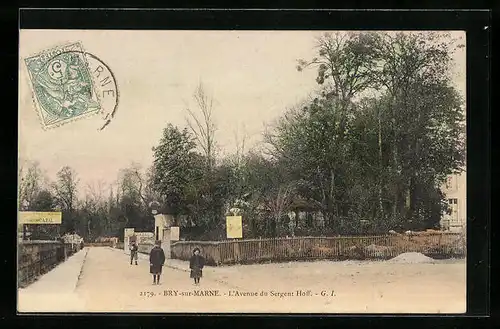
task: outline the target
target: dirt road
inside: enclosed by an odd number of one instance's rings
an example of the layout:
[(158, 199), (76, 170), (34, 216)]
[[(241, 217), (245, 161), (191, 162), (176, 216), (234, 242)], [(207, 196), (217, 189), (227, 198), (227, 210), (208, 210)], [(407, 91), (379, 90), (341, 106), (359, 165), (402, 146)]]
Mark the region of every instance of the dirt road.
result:
[(140, 258), (138, 266), (129, 264), (129, 256), (120, 251), (96, 247), (89, 250), (76, 291), (85, 302), (87, 312), (219, 312), (230, 313), (234, 312), (326, 313), (465, 313), (466, 297), (466, 261), (442, 262), (435, 264), (390, 264), (386, 262), (298, 262), (278, 264), (245, 265), (226, 267), (206, 267), (200, 287), (194, 286), (187, 272), (164, 267), (161, 286), (153, 286), (147, 260)]

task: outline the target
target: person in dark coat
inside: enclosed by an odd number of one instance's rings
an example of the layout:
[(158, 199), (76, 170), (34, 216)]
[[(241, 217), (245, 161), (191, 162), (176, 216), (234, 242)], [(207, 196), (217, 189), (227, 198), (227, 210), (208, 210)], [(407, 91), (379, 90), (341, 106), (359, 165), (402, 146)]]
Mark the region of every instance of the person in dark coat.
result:
[(135, 241), (131, 243), (130, 250), (130, 257), (131, 255), (130, 261), (130, 265), (132, 265), (134, 259), (135, 261), (135, 265), (138, 265), (138, 247)]
[(190, 278), (194, 278), (194, 285), (198, 285), (202, 276), (202, 270), (205, 264), (205, 260), (203, 256), (200, 255), (200, 249), (196, 247), (193, 251), (193, 255), (190, 259), (190, 270), (191, 268)]
[(162, 268), (165, 262), (165, 254), (162, 248), (161, 247), (161, 243), (160, 241), (156, 241), (155, 247), (152, 248), (149, 259), (150, 261), (150, 272), (153, 276), (153, 285), (156, 284), (160, 284), (160, 277), (162, 272)]

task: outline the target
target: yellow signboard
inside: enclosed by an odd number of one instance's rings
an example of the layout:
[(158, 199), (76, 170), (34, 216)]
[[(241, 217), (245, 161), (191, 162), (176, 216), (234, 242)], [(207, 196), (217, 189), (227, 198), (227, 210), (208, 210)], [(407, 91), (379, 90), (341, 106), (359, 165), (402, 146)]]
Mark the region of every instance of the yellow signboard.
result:
[(133, 236), (135, 232), (134, 233), (135, 229), (133, 228), (125, 228), (124, 231), (124, 237), (128, 237)]
[(25, 211), (19, 213), (19, 224), (62, 224), (62, 212), (34, 212)]
[(227, 238), (242, 238), (242, 217), (240, 216), (227, 216), (226, 218), (226, 222)]

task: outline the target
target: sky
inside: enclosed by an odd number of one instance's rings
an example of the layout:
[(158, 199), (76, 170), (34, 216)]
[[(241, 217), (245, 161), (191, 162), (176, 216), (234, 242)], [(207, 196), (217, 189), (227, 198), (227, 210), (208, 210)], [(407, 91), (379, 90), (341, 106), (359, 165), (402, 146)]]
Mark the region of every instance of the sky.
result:
[[(49, 177), (53, 179), (57, 171), (65, 165), (73, 167), (84, 185), (100, 181), (106, 184), (114, 182), (120, 169), (129, 166), (133, 161), (149, 168), (153, 159), (152, 147), (158, 144), (164, 127), (169, 123), (184, 127), (187, 115), (186, 107), (197, 110), (192, 96), (200, 81), (215, 101), (213, 111), (218, 130), (215, 137), (223, 152), (233, 152), (236, 146), (235, 134), (247, 136), (247, 146), (251, 147), (259, 142), (264, 126), (280, 116), (288, 109), (303, 101), (317, 89), (315, 69), (297, 72), (297, 59), (311, 59), (314, 55), (315, 39), (326, 31), (130, 31), (108, 30), (20, 30), (19, 91), (19, 162), (38, 161)], [(23, 59), (47, 49), (79, 40), (87, 52), (91, 53), (107, 64), (115, 76), (119, 95), (119, 104), (115, 116), (106, 128), (99, 132), (101, 117), (86, 118), (47, 130), (43, 129), (34, 105), (28, 74)], [(465, 98), (465, 49), (455, 55), (454, 82)], [(465, 42), (465, 34), (458, 31), (452, 34)]]

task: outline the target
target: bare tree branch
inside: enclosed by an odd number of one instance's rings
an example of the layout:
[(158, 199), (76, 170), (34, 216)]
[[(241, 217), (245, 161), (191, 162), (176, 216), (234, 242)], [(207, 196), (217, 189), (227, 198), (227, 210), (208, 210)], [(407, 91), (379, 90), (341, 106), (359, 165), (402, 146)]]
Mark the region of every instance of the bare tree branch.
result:
[(197, 144), (203, 152), (206, 158), (209, 169), (212, 167), (215, 161), (215, 148), (216, 150), (215, 140), (216, 126), (213, 119), (213, 111), (214, 99), (205, 92), (204, 86), (200, 83), (196, 89), (193, 96), (201, 113), (201, 119), (191, 110), (188, 107), (187, 111), (190, 118), (187, 119), (187, 125), (195, 137)]

